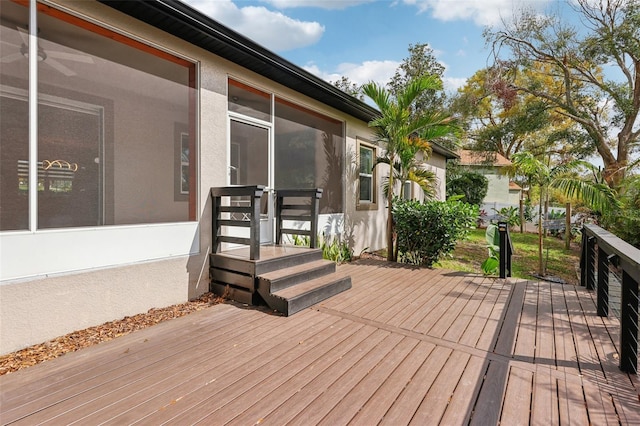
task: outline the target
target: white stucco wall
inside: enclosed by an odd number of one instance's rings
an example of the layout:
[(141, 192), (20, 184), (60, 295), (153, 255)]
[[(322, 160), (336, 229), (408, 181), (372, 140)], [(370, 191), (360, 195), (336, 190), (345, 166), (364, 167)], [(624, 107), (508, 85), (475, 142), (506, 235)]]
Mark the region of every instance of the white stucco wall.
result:
[(487, 193), (482, 203), (493, 203), (508, 204), (511, 202), (511, 198), (509, 194), (509, 177), (499, 173), (497, 168), (493, 167), (488, 168), (482, 167), (471, 167), (472, 171), (484, 175), (488, 180), (488, 188)]
[[(231, 76), (331, 117), (345, 122), (346, 138), (344, 217), (342, 235), (352, 246), (357, 255), (364, 247), (373, 250), (383, 248), (386, 216), (383, 202), (379, 202), (377, 211), (356, 211), (357, 174), (353, 160), (356, 147), (356, 137), (366, 137), (371, 134), (366, 124), (231, 63), (103, 5), (87, 1), (56, 0), (66, 9), (100, 22), (108, 22), (110, 27), (199, 62), (199, 152), (198, 223), (184, 227), (190, 230), (179, 237), (183, 252), (150, 261), (130, 256), (134, 260), (109, 262), (104, 260), (105, 255), (138, 247), (124, 239), (118, 244), (111, 241), (106, 248), (97, 236), (84, 247), (85, 252), (94, 258), (98, 268), (85, 267), (78, 269), (57, 271), (52, 275), (43, 272), (36, 276), (0, 281), (0, 355), (77, 330), (159, 307), (183, 302), (208, 291), (208, 255), (211, 245), (211, 205), (208, 188), (228, 184), (227, 135), (227, 78)], [(67, 259), (64, 249), (38, 255), (62, 259)], [(27, 263), (35, 261), (25, 254), (15, 254), (17, 260)], [(13, 262), (6, 254), (0, 239), (0, 256)], [(383, 198), (378, 184), (378, 200)], [(61, 240), (65, 239), (64, 231), (59, 231)], [(113, 227), (120, 232), (128, 228)], [(99, 232), (112, 232), (106, 227)]]

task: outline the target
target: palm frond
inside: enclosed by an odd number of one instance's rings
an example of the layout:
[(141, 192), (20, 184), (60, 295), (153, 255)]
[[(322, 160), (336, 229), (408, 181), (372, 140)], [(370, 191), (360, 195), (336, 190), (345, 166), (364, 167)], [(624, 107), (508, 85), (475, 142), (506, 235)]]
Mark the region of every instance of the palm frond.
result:
[(592, 209), (601, 212), (609, 212), (619, 207), (619, 202), (617, 198), (617, 194), (608, 185), (601, 183), (588, 181), (583, 179), (567, 177), (560, 177), (553, 180), (549, 186), (557, 188), (570, 197), (575, 197), (583, 202)]

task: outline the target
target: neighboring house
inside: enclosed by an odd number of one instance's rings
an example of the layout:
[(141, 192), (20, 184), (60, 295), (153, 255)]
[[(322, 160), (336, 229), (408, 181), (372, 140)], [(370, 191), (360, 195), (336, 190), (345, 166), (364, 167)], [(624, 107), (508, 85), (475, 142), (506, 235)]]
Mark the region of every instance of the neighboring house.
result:
[(504, 169), (511, 165), (511, 161), (498, 153), (494, 153), (465, 150), (458, 151), (460, 158), (460, 165), (468, 168), (472, 171), (484, 175), (488, 180), (488, 188), (487, 193), (483, 201), (483, 206), (493, 206), (518, 205), (521, 192), (521, 188), (511, 180)]
[(522, 187), (521, 187), (516, 183), (510, 180), (509, 185), (509, 203), (515, 205), (519, 205), (520, 201), (521, 200), (523, 196)]
[[(323, 187), (320, 228), (351, 242), (354, 251), (383, 248), (386, 213), (379, 181), (385, 170), (372, 170), (372, 159), (381, 154), (367, 125), (378, 111), (177, 0), (135, 1), (90, 1), (50, 0), (32, 3), (3, 1), (0, 11), (0, 110), (0, 355), (75, 330), (159, 307), (186, 301), (209, 290), (208, 259), (212, 244), (210, 188), (235, 184), (261, 184), (266, 186), (262, 242), (273, 241), (273, 189), (298, 187)], [(431, 161), (444, 183), (444, 165), (435, 149)]]

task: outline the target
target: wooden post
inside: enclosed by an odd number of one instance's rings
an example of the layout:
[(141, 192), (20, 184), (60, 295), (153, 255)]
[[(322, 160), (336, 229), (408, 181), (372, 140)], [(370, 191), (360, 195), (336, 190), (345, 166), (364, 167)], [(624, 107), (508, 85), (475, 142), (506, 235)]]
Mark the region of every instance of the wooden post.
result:
[(251, 220), (250, 229), (250, 260), (260, 260), (260, 215), (261, 199), (263, 192), (260, 188), (260, 190), (256, 190), (254, 194), (251, 194), (251, 215), (250, 222)]
[(220, 232), (218, 222), (220, 211), (221, 201), (221, 197), (213, 195), (213, 190), (211, 190), (212, 204), (212, 252), (217, 254), (220, 250), (221, 244), (218, 237)]
[(570, 203), (566, 203), (566, 213), (565, 234), (565, 249), (568, 250), (570, 249), (571, 233), (571, 205)]
[(276, 231), (276, 239), (275, 241), (276, 245), (280, 245), (282, 238), (282, 213), (283, 197), (280, 192), (276, 191), (276, 207), (275, 211)]
[(310, 248), (314, 248), (314, 249), (318, 247), (318, 226), (319, 204), (320, 199), (322, 196), (323, 191), (321, 188), (317, 188), (311, 196), (311, 206), (310, 215), (311, 219), (310, 228), (310, 234), (309, 238), (310, 244)]

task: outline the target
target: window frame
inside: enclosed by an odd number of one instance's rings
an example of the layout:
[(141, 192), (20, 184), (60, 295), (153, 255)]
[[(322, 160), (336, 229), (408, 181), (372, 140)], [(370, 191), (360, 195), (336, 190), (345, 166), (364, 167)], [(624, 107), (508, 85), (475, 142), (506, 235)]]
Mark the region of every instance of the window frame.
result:
[[(375, 165), (375, 161), (377, 157), (377, 148), (373, 143), (358, 137), (357, 140), (357, 187), (356, 191), (357, 197), (356, 210), (378, 210), (378, 189), (377, 173)], [(370, 174), (364, 174), (360, 172), (361, 156), (361, 149), (365, 148), (372, 152), (372, 169)], [(364, 200), (360, 198), (360, 192), (361, 178), (362, 176), (371, 177), (371, 200)]]

